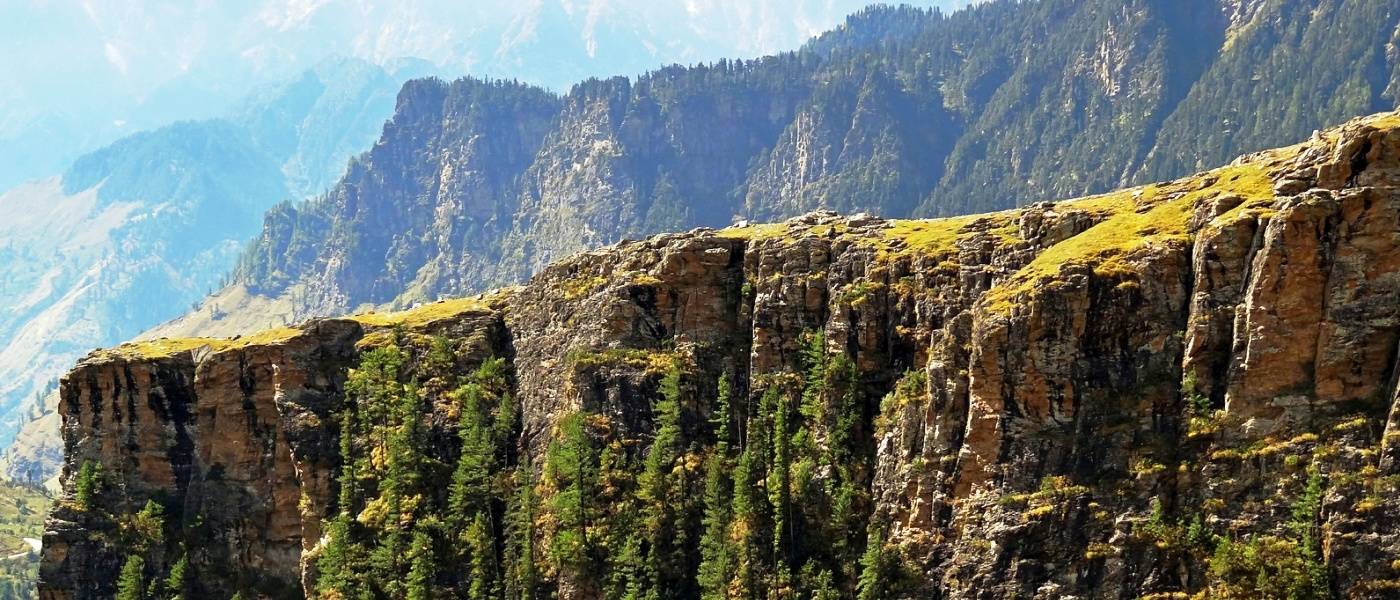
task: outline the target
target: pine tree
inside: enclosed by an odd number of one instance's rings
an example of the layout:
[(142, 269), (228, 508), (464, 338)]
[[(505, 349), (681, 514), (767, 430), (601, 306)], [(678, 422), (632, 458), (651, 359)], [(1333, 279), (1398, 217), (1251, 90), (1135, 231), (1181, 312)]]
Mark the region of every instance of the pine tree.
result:
[(589, 501), (593, 498), (597, 471), (596, 455), (587, 432), (584, 415), (577, 413), (562, 418), (559, 425), (561, 432), (560, 438), (551, 443), (547, 456), (544, 475), (555, 491), (548, 501), (548, 505), (557, 522), (550, 544), (549, 559), (559, 568), (581, 574), (587, 572), (587, 563), (590, 553), (587, 533), (592, 517)]
[(138, 555), (131, 555), (123, 565), (118, 579), (115, 600), (144, 600), (145, 596), (144, 569), (144, 560)]
[(406, 583), (406, 600), (430, 600), (437, 596), (434, 592), (434, 583), (436, 578), (437, 558), (434, 552), (432, 538), (428, 531), (421, 527), (414, 532), (409, 554), (410, 566)]
[(392, 597), (400, 597), (404, 592), (406, 562), (408, 545), (412, 540), (406, 540), (405, 532), (399, 527), (391, 526), (380, 532), (378, 545), (374, 548), (369, 557), (371, 580), (384, 591), (385, 595)]
[(75, 500), (79, 509), (85, 511), (90, 510), (95, 506), (97, 495), (99, 494), (103, 474), (101, 464), (93, 461), (84, 461), (80, 467), (75, 486)]
[(340, 414), (339, 452), (341, 460), (337, 481), (339, 485), (338, 507), (343, 513), (352, 510), (359, 493), (357, 482), (358, 469), (356, 467), (355, 446), (354, 442), (357, 432), (356, 424), (357, 420), (355, 413), (351, 407), (347, 407)]
[(418, 492), (421, 479), (420, 469), (423, 459), (421, 452), (423, 445), (422, 430), (423, 399), (416, 384), (403, 385), (395, 400), (395, 405), (388, 428), (386, 472), (380, 484), (383, 495), (392, 507), (391, 516), (398, 516), (399, 503)]
[(639, 578), (652, 588), (665, 595), (664, 591), (674, 591), (686, 578), (685, 550), (688, 545), (683, 519), (687, 494), (684, 468), (676, 468), (676, 463), (684, 449), (681, 428), (680, 371), (678, 366), (672, 365), (661, 383), (662, 399), (656, 405), (656, 433), (639, 480), (643, 510), (643, 521), (649, 553)]
[(862, 570), (858, 584), (858, 600), (878, 600), (885, 596), (888, 579), (888, 569), (887, 560), (884, 554), (884, 529), (876, 528), (871, 530), (867, 543), (866, 549), (861, 559), (860, 564)]
[(775, 386), (769, 387), (767, 405), (772, 407), (773, 431), (770, 442), (772, 446), (772, 463), (769, 469), (766, 487), (773, 517), (773, 552), (775, 568), (788, 566), (795, 542), (797, 524), (794, 519), (790, 495), (792, 488), (792, 449), (794, 418), (790, 400)]
[(762, 482), (767, 478), (768, 455), (772, 448), (772, 433), (766, 417), (775, 411), (779, 393), (776, 387), (769, 387), (760, 398), (758, 411), (751, 413), (747, 420), (745, 445), (739, 456), (734, 472), (733, 509), (730, 536), (738, 544), (734, 560), (734, 573), (730, 587), (736, 598), (756, 598), (764, 596), (764, 578), (773, 550), (772, 540), (771, 506)]
[(184, 600), (189, 592), (190, 577), (189, 570), (188, 556), (182, 546), (180, 557), (171, 568), (164, 584), (165, 590), (170, 596), (172, 600)]
[(483, 393), (480, 385), (474, 383), (464, 386), (458, 393), (462, 399), (459, 429), (461, 448), (457, 466), (452, 479), (447, 510), (448, 517), (458, 523), (457, 529), (464, 529), (472, 516), (486, 509), (490, 497), (491, 459), (493, 451), (490, 435), (483, 421), (480, 400)]
[(469, 585), (467, 597), (471, 600), (491, 600), (499, 597), (497, 582), (499, 567), (496, 555), (495, 542), (485, 517), (479, 513), (469, 526), (466, 533), (465, 540), (470, 559), (468, 579)]
[(609, 438), (598, 451), (597, 510), (598, 533), (591, 544), (604, 555), (596, 557), (603, 562), (596, 566), (598, 584), (602, 584), (604, 596), (611, 598), (641, 600), (654, 600), (661, 592), (656, 582), (656, 548), (652, 547), (652, 532), (647, 525), (654, 515), (654, 506), (644, 498), (645, 492), (639, 487), (638, 464), (619, 440)]
[(537, 583), (534, 548), (534, 519), (537, 508), (534, 485), (533, 467), (527, 456), (514, 471), (519, 480), (516, 484), (517, 492), (510, 505), (507, 517), (507, 539), (506, 548), (509, 558), (505, 597), (509, 600), (534, 600)]
[(353, 542), (350, 538), (351, 530), (350, 517), (342, 512), (332, 519), (327, 528), (327, 541), (317, 563), (318, 576), (316, 588), (319, 596), (331, 598), (351, 598), (357, 581), (356, 573), (359, 566), (355, 560), (356, 554)]
[(611, 558), (607, 576), (608, 590), (607, 597), (622, 600), (642, 600), (658, 594), (657, 586), (649, 578), (649, 569), (642, 551), (644, 532), (632, 529), (628, 531), (618, 531), (623, 540), (614, 550), (614, 554)]
[(705, 511), (702, 523), (704, 530), (700, 543), (701, 561), (697, 578), (703, 600), (722, 600), (728, 597), (728, 587), (733, 574), (734, 553), (729, 538), (731, 518), (732, 489), (728, 474), (731, 469), (730, 447), (731, 393), (727, 375), (720, 378), (717, 402), (712, 424), (717, 445), (707, 459), (704, 499)]
[(837, 588), (831, 570), (819, 567), (815, 562), (808, 562), (803, 568), (801, 575), (801, 586), (811, 600), (840, 600), (842, 596)]
[(131, 518), (128, 527), (134, 537), (131, 546), (139, 552), (143, 552), (162, 545), (164, 538), (164, 507), (153, 500), (148, 500), (141, 510)]

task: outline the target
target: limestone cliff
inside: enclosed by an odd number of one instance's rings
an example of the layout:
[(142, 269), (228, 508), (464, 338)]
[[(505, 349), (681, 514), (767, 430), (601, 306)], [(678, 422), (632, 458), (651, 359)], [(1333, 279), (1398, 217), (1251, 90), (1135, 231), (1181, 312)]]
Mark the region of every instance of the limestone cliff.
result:
[[(953, 220), (895, 221), (818, 212), (783, 223), (656, 236), (574, 256), (545, 268), (522, 287), (397, 313), (324, 320), (235, 340), (159, 340), (93, 353), (62, 380), (65, 499), (50, 517), (39, 589), (46, 599), (108, 597), (125, 570), (148, 582), (167, 581), (177, 561), (198, 575), (179, 584), (193, 597), (337, 595), (359, 575), (337, 571), (353, 559), (400, 576), (365, 580), (358, 591), (397, 598), (405, 585), (451, 594), (489, 580), (503, 596), (609, 597), (632, 586), (690, 597), (711, 586), (745, 595), (929, 598), (1393, 597), (1400, 588), (1400, 433), (1400, 117), (1390, 113), (1355, 121), (1296, 146), (1242, 157), (1229, 166), (1180, 180), (1084, 199)], [(475, 524), (452, 538), (465, 463), (479, 458), (495, 483), (482, 505), (492, 540), (473, 547)], [(508, 441), (487, 457), (466, 451), (488, 443), (467, 433), (480, 422)], [(423, 555), (471, 559), (421, 566)], [(713, 497), (701, 464), (717, 465)], [(717, 522), (722, 535), (694, 543)], [(475, 570), (489, 553), (497, 569)], [(660, 497), (660, 480), (681, 491)]]

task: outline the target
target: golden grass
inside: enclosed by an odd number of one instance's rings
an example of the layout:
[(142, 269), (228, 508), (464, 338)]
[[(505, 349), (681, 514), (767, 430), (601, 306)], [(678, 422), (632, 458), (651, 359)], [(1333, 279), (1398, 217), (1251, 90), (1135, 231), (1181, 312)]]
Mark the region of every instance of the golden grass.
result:
[(675, 365), (679, 359), (676, 353), (664, 350), (630, 349), (609, 349), (600, 351), (577, 350), (571, 351), (566, 355), (566, 361), (573, 369), (594, 369), (605, 366), (624, 366), (655, 374), (665, 373)]
[[(894, 220), (886, 230), (879, 256), (883, 259), (900, 253), (917, 252), (932, 255), (940, 255), (954, 252), (959, 235), (965, 227), (973, 222), (978, 217), (969, 216), (924, 220)], [(902, 242), (902, 247), (897, 247), (889, 242)]]
[(1373, 127), (1384, 130), (1400, 128), (1400, 111), (1391, 111), (1389, 112), (1379, 113), (1363, 118), (1364, 123)]
[(193, 338), (168, 338), (126, 343), (116, 347), (101, 351), (105, 355), (118, 358), (139, 360), (164, 358), (201, 349), (206, 349), (216, 352), (258, 345), (281, 343), (300, 335), (301, 330), (289, 327), (280, 327), (233, 339), (199, 337)]
[(989, 291), (986, 298), (988, 309), (1003, 315), (1010, 311), (1016, 299), (1047, 280), (1056, 277), (1066, 265), (1088, 265), (1096, 275), (1104, 277), (1126, 277), (1138, 272), (1131, 260), (1145, 249), (1173, 244), (1182, 245), (1190, 242), (1189, 224), (1198, 203), (1223, 194), (1237, 194), (1245, 199), (1240, 206), (1218, 217), (1212, 224), (1221, 224), (1240, 217), (1244, 210), (1264, 211), (1273, 198), (1272, 181), (1261, 165), (1250, 163), (1217, 169), (1202, 175), (1166, 184), (1141, 187), (1063, 203), (1069, 207), (1096, 213), (1105, 218), (1093, 227), (1046, 250), (1006, 281)]
[(882, 238), (878, 241), (877, 260), (885, 261), (902, 256), (921, 255), (936, 258), (953, 256), (957, 252), (959, 243), (979, 234), (990, 235), (1006, 245), (1020, 241), (1018, 219), (1020, 210), (1000, 211), (1002, 212), (936, 219), (914, 220), (891, 220)]
[(362, 324), (374, 327), (385, 327), (400, 326), (409, 327), (422, 326), (470, 312), (491, 310), (491, 304), (486, 296), (471, 296), (460, 298), (440, 301), (401, 311), (381, 313), (371, 312), (355, 315), (348, 318)]
[[(291, 340), (302, 333), (301, 329), (294, 327), (279, 327), (232, 339), (204, 337), (178, 338), (166, 338), (126, 343), (116, 347), (100, 351), (105, 357), (132, 360), (147, 360), (171, 357), (184, 353), (202, 349), (219, 352), (259, 345), (277, 344)], [(492, 305), (512, 288), (507, 288), (490, 294), (440, 301), (403, 311), (383, 312), (368, 312), (347, 317), (368, 327), (382, 328), (400, 326), (412, 328), (425, 326), (470, 312), (492, 310)]]
[(607, 279), (601, 276), (596, 276), (581, 277), (568, 280), (563, 283), (563, 294), (565, 299), (570, 300), (575, 300), (587, 296), (607, 284)]
[(715, 235), (720, 237), (749, 240), (759, 240), (787, 236), (790, 232), (790, 227), (785, 223), (768, 223), (764, 224), (756, 224), (739, 227), (735, 226), (728, 227), (717, 231)]

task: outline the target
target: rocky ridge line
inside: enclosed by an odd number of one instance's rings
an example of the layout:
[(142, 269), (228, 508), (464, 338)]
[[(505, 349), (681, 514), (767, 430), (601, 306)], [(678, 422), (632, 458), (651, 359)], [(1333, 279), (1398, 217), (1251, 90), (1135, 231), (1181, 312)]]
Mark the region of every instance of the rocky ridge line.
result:
[[(582, 410), (608, 416), (628, 439), (648, 440), (658, 375), (644, 358), (655, 351), (686, 355), (698, 382), (733, 374), (738, 398), (755, 397), (768, 377), (796, 371), (803, 332), (824, 330), (827, 351), (853, 360), (871, 418), (858, 427), (875, 448), (868, 470), (872, 524), (887, 530), (886, 545), (915, 576), (906, 595), (952, 598), (1168, 597), (1216, 589), (1231, 582), (1190, 539), (1188, 524), (1225, 539), (1290, 539), (1289, 508), (1317, 476), (1325, 487), (1313, 520), (1330, 590), (1353, 597), (1382, 598), (1400, 588), (1400, 504), (1394, 491), (1400, 481), (1400, 386), (1396, 385), (1400, 312), (1400, 116), (1384, 114), (1355, 121), (1296, 146), (1247, 156), (1222, 169), (1171, 182), (1086, 199), (956, 219), (899, 222), (818, 212), (783, 223), (658, 236), (577, 255), (549, 266), (526, 284), (485, 297), (433, 304), (403, 314), (327, 319), (238, 340), (160, 340), (93, 353), (62, 381), (65, 489), (71, 497), (80, 466), (100, 462), (114, 482), (100, 518), (62, 501), (48, 523), (40, 588), (44, 599), (108, 597), (125, 554), (117, 523), (155, 497), (184, 516), (146, 562), (169, 563), (177, 542), (191, 549), (202, 592), (223, 593), (259, 582), (266, 596), (295, 596), (311, 589), (323, 521), (335, 509), (336, 415), (349, 367), (394, 329), (451, 339), (464, 371), (492, 356), (508, 358), (522, 426), (519, 450), (538, 458), (563, 415)], [(588, 594), (558, 580), (561, 598)], [(427, 422), (450, 428), (436, 407)], [(715, 391), (702, 388), (700, 406), (709, 407)]]

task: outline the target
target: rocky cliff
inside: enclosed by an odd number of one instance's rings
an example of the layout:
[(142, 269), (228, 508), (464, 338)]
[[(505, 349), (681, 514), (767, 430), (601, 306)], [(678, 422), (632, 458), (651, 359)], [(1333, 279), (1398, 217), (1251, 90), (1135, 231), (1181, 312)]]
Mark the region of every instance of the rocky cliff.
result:
[(238, 339), (156, 340), (93, 353), (61, 381), (66, 496), (52, 514), (44, 541), (40, 594), (50, 600), (107, 597), (123, 586), (162, 595), (321, 597), (469, 594), (475, 597), (748, 597), (975, 598), (1394, 597), (1400, 589), (1400, 433), (1400, 116), (1385, 113), (1317, 134), (1303, 144), (1247, 156), (1212, 172), (1100, 196), (978, 216), (904, 222), (818, 212), (782, 223), (695, 231), (621, 243), (551, 264), (521, 287), (396, 313), (321, 320)]

